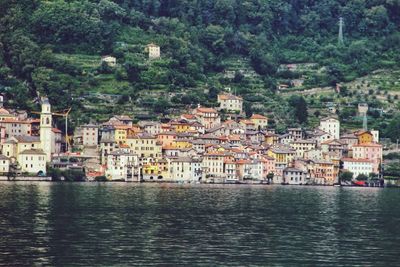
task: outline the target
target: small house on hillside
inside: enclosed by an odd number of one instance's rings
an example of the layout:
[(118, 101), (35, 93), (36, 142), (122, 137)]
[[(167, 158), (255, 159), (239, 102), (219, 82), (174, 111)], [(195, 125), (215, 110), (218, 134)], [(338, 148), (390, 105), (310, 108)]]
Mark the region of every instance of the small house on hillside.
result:
[(116, 58), (112, 56), (103, 56), (101, 59), (101, 63), (103, 63), (103, 62), (107, 64), (107, 65), (111, 67), (115, 67), (116, 65)]
[(157, 45), (153, 43), (151, 43), (146, 46), (146, 50), (148, 53), (149, 60), (150, 59), (156, 59), (160, 58), (160, 46)]

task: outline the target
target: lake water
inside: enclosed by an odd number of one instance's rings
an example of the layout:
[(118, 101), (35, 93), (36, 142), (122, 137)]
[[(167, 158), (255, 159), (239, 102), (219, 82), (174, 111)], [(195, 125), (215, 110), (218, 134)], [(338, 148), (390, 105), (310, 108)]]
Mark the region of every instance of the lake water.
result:
[(49, 265), (78, 266), (146, 266), (150, 265), (163, 266), (313, 266), (400, 266), (400, 189), (318, 187), (209, 185), (169, 185), (110, 183), (106, 184), (88, 183), (42, 183), (2, 182), (0, 186), (0, 265), (15, 266)]

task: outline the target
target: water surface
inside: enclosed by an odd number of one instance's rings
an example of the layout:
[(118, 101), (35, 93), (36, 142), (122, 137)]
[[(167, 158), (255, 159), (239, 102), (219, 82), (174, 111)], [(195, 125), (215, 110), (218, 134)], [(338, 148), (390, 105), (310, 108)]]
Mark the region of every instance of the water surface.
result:
[(0, 265), (15, 266), (49, 265), (78, 266), (146, 266), (150, 265), (163, 266), (316, 266), (389, 266), (400, 265), (400, 189), (318, 187), (209, 185), (161, 185), (113, 183), (104, 184), (90, 183), (38, 183), (4, 182), (0, 184)]

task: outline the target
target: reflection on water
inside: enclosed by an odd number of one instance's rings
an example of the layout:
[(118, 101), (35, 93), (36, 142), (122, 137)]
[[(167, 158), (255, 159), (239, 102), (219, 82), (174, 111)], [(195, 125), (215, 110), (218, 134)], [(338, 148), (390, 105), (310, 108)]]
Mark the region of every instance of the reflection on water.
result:
[(110, 184), (82, 183), (61, 184), (53, 183), (18, 183), (6, 182), (0, 184), (0, 265), (18, 266), (23, 265), (79, 265), (83, 266), (100, 265), (134, 265), (138, 266), (151, 265), (230, 265), (237, 266), (260, 265), (310, 265), (339, 266), (396, 265), (399, 258), (400, 230), (400, 191), (396, 189), (269, 186), (144, 185), (117, 183)]

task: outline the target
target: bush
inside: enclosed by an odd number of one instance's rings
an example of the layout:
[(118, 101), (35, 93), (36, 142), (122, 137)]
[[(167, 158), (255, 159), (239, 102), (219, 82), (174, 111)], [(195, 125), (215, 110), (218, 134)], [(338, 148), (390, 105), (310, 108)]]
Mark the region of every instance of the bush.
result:
[(106, 176), (96, 176), (94, 180), (97, 182), (104, 182), (108, 181), (108, 180)]

